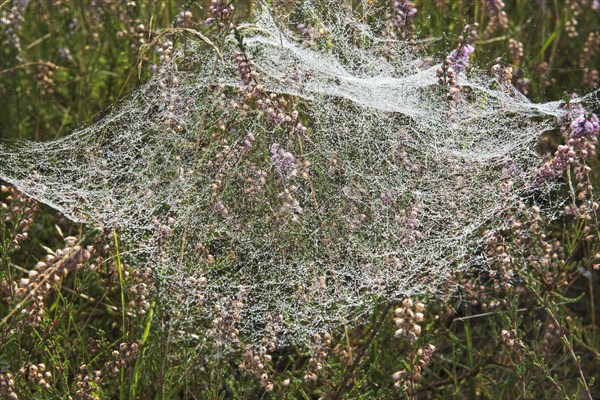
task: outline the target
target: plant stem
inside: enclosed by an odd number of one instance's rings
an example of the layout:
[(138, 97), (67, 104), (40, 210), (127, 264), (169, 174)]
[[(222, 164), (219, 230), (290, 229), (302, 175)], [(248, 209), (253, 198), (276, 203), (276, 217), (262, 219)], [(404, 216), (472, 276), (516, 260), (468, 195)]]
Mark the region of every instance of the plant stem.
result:
[(339, 400), (346, 390), (350, 389), (352, 386), (352, 384), (349, 385), (348, 382), (351, 378), (356, 368), (357, 368), (366, 352), (366, 349), (370, 346), (374, 339), (378, 331), (382, 327), (383, 323), (387, 318), (392, 306), (390, 305), (385, 306), (383, 311), (381, 315), (373, 328), (372, 328), (370, 337), (363, 344), (357, 352), (354, 361), (350, 367), (346, 372), (336, 392), (331, 399), (335, 400)]
[(588, 398), (588, 399), (593, 400), (587, 381), (581, 367), (581, 364), (579, 359), (575, 353), (573, 348), (571, 344), (566, 335), (564, 330), (552, 311), (546, 302), (535, 290), (530, 290), (536, 297), (538, 301), (544, 308), (560, 332), (562, 341), (567, 348), (570, 354), (574, 361), (578, 371), (581, 379), (581, 383)]

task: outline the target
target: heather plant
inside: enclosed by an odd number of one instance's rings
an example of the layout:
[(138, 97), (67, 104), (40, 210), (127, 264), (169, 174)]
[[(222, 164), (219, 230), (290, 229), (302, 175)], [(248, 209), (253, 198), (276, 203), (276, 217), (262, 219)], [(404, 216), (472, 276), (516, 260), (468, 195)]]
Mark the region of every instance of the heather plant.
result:
[[(439, 2), (437, 14), (420, 1), (369, 2), (315, 1), (247, 4), (215, 0), (202, 4), (151, 6), (102, 1), (90, 9), (103, 18), (82, 18), (88, 34), (115, 35), (115, 45), (93, 50), (103, 66), (128, 64), (126, 77), (94, 81), (118, 97), (139, 86), (112, 108), (91, 119), (90, 112), (41, 115), (41, 126), (65, 126), (84, 120), (87, 125), (57, 139), (36, 142), (1, 140), (1, 178), (14, 186), (3, 188), (0, 393), (11, 398), (258, 398), (480, 398), (595, 398), (598, 363), (597, 302), (598, 238), (594, 189), (598, 126), (596, 93), (542, 102), (530, 102), (522, 92), (553, 93), (540, 81), (557, 79), (556, 64), (594, 70), (594, 35), (581, 37), (582, 55), (574, 60), (559, 61), (558, 37), (587, 29), (585, 8), (594, 11), (594, 2), (566, 2), (553, 8), (561, 30), (546, 37), (544, 21), (538, 34), (545, 40), (535, 52), (515, 28), (523, 2), (477, 2), (475, 7)], [(48, 60), (26, 65), (33, 42), (9, 49), (8, 70), (36, 74), (42, 102), (56, 95), (62, 68)], [(527, 85), (528, 77), (552, 45), (546, 77)], [(442, 26), (452, 45), (418, 40)], [(59, 25), (72, 17), (42, 12), (37, 24)], [(23, 136), (33, 122), (28, 119), (7, 130), (12, 137)], [(90, 50), (75, 44), (56, 55), (78, 57)], [(493, 67), (485, 67), (486, 54), (504, 41)], [(26, 27), (28, 3), (21, 3), (19, 24)], [(108, 96), (94, 104), (97, 113), (116, 99)], [(536, 12), (549, 16), (545, 1)]]

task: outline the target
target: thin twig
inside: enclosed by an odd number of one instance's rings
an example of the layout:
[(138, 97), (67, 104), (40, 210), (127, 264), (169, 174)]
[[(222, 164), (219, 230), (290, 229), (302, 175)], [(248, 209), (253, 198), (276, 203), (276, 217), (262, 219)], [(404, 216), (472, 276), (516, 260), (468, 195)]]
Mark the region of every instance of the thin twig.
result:
[(352, 385), (348, 385), (348, 382), (351, 378), (356, 368), (357, 368), (366, 352), (366, 349), (370, 346), (383, 323), (387, 318), (388, 314), (392, 307), (391, 304), (385, 307), (383, 312), (380, 317), (371, 331), (371, 334), (367, 341), (365, 341), (361, 347), (357, 352), (354, 361), (350, 367), (346, 372), (336, 392), (333, 397), (333, 400), (338, 400), (349, 387), (350, 389)]
[(39, 65), (46, 66), (53, 69), (59, 69), (63, 68), (49, 61), (45, 61), (39, 60), (39, 61), (24, 63), (7, 69), (1, 70), (0, 69), (0, 74), (9, 73), (21, 68), (25, 68), (31, 66), (37, 66)]
[(580, 376), (583, 387), (589, 399), (593, 400), (587, 381), (583, 372), (581, 366), (579, 359), (575, 353), (574, 350), (567, 337), (564, 330), (552, 311), (543, 298), (534, 290), (530, 290), (536, 297), (539, 302), (543, 307), (553, 321), (555, 325), (560, 332), (562, 341), (567, 348), (571, 356), (575, 362), (576, 366)]
[[(501, 311), (499, 310), (493, 310), (495, 311), (491, 311), (483, 313), (468, 316), (464, 317), (461, 317), (453, 319), (452, 322), (457, 321), (463, 321), (478, 318), (487, 316), (497, 314)], [(520, 308), (515, 311), (518, 313), (524, 312), (530, 310), (530, 308)], [(570, 304), (570, 302), (562, 302), (560, 303), (555, 304), (557, 305), (561, 305)], [(539, 306), (535, 308), (538, 309), (543, 308), (543, 306)]]

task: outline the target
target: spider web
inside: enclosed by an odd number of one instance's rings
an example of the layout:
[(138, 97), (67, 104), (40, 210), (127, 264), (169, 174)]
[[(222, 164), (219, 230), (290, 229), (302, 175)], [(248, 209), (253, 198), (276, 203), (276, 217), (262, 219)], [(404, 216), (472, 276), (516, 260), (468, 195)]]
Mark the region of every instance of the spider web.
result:
[[(244, 340), (259, 343), (269, 315), (283, 315), (282, 342), (303, 342), (316, 333), (353, 321), (370, 311), (375, 299), (392, 301), (409, 295), (437, 293), (453, 273), (469, 267), (483, 239), (482, 231), (504, 228), (503, 212), (543, 189), (533, 189), (531, 183), (541, 159), (534, 149), (541, 133), (553, 128), (559, 111), (556, 102), (536, 104), (481, 72), (459, 75), (463, 93), (457, 101), (447, 101), (435, 75), (439, 65), (429, 65), (424, 54), (379, 35), (378, 27), (369, 26), (345, 7), (330, 15), (337, 2), (305, 2), (303, 15), (310, 15), (310, 21), (290, 20), (289, 26), (302, 22), (321, 28), (325, 38), (310, 45), (294, 30), (277, 21), (264, 5), (250, 23), (239, 26), (247, 56), (253, 61), (264, 95), (280, 104), (287, 116), (295, 109), (306, 133), (273, 122), (252, 102), (241, 101), (248, 87), (240, 78), (234, 56), (240, 45), (232, 34), (218, 52), (203, 42), (188, 40), (177, 48), (172, 60), (103, 119), (51, 142), (0, 141), (0, 177), (76, 222), (122, 231), (132, 261), (151, 269), (161, 289), (159, 303), (183, 332), (199, 332), (215, 317), (215, 306), (230, 298), (240, 298), (240, 317), (236, 323)], [(393, 58), (380, 49), (393, 44)]]

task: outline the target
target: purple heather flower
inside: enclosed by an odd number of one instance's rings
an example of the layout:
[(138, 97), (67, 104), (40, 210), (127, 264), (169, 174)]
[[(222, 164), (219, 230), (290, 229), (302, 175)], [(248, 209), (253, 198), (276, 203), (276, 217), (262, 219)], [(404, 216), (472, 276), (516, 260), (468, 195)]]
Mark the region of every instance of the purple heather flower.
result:
[(223, 204), (224, 203), (220, 201), (216, 203), (215, 207), (218, 212), (224, 217), (225, 217), (228, 215), (228, 211), (227, 207)]
[(303, 24), (299, 24), (298, 23), (297, 28), (303, 36), (309, 37), (310, 35), (310, 34), (309, 30), (307, 26)]
[(393, 35), (399, 34), (402, 39), (406, 39), (411, 26), (411, 22), (417, 12), (417, 10), (412, 2), (408, 0), (394, 0), (392, 3), (392, 12), (385, 17), (388, 19), (388, 27)]
[(381, 193), (380, 199), (383, 205), (386, 205), (390, 203), (392, 199), (392, 197), (391, 195), (387, 193), (383, 193), (382, 195)]
[(183, 11), (178, 14), (177, 19), (177, 26), (185, 26), (189, 24), (192, 20), (193, 18), (193, 14), (189, 11)]
[(392, 5), (392, 7), (396, 13), (395, 18), (395, 22), (400, 26), (404, 27), (408, 21), (409, 21), (416, 15), (417, 11), (412, 2), (408, 0), (395, 0)]
[(576, 155), (574, 151), (570, 146), (560, 145), (554, 155), (554, 157), (540, 167), (534, 184), (535, 187), (539, 187), (543, 182), (554, 180), (561, 176), (568, 165), (572, 163)]
[(598, 118), (596, 114), (591, 114), (587, 119), (584, 115), (580, 115), (571, 122), (570, 127), (571, 130), (570, 137), (574, 139), (578, 139), (585, 136), (590, 137), (597, 135), (599, 131), (600, 127), (598, 122)]
[(534, 183), (537, 186), (546, 181), (555, 179), (561, 176), (564, 170), (571, 164), (578, 165), (582, 165), (582, 160), (588, 157), (590, 148), (593, 149), (595, 145), (596, 137), (600, 132), (600, 122), (596, 114), (587, 114), (574, 93), (570, 102), (560, 104), (558, 109), (563, 109), (567, 108), (567, 112), (557, 119), (562, 124), (561, 131), (566, 144), (559, 146), (553, 157), (538, 169), (538, 175)]
[(18, 10), (21, 11), (23, 11), (27, 6), (29, 1), (27, 0), (14, 0), (13, 3), (13, 7)]
[(216, 19), (222, 22), (230, 18), (233, 13), (235, 8), (229, 0), (211, 0), (209, 8), (213, 18), (208, 18), (205, 22), (206, 24), (210, 24)]
[(270, 148), (270, 162), (273, 169), (278, 178), (285, 180), (294, 175), (295, 173), (295, 157), (291, 153), (286, 151), (277, 143), (273, 143)]
[(253, 144), (255, 140), (255, 136), (251, 133), (249, 133), (245, 138), (242, 144), (243, 147), (248, 148), (252, 147)]
[(5, 46), (9, 45), (17, 51), (17, 60), (22, 62), (20, 53), (21, 49), (19, 34), (24, 17), (25, 9), (28, 3), (28, 0), (13, 0), (12, 8), (6, 17), (2, 17), (0, 20), (1, 25), (3, 25), (2, 33), (2, 39), (0, 39), (0, 46)]
[(456, 73), (460, 73), (466, 70), (470, 67), (470, 62), (469, 60), (471, 55), (475, 50), (473, 46), (469, 44), (466, 44), (454, 50), (450, 53), (449, 57), (451, 61), (450, 66)]

